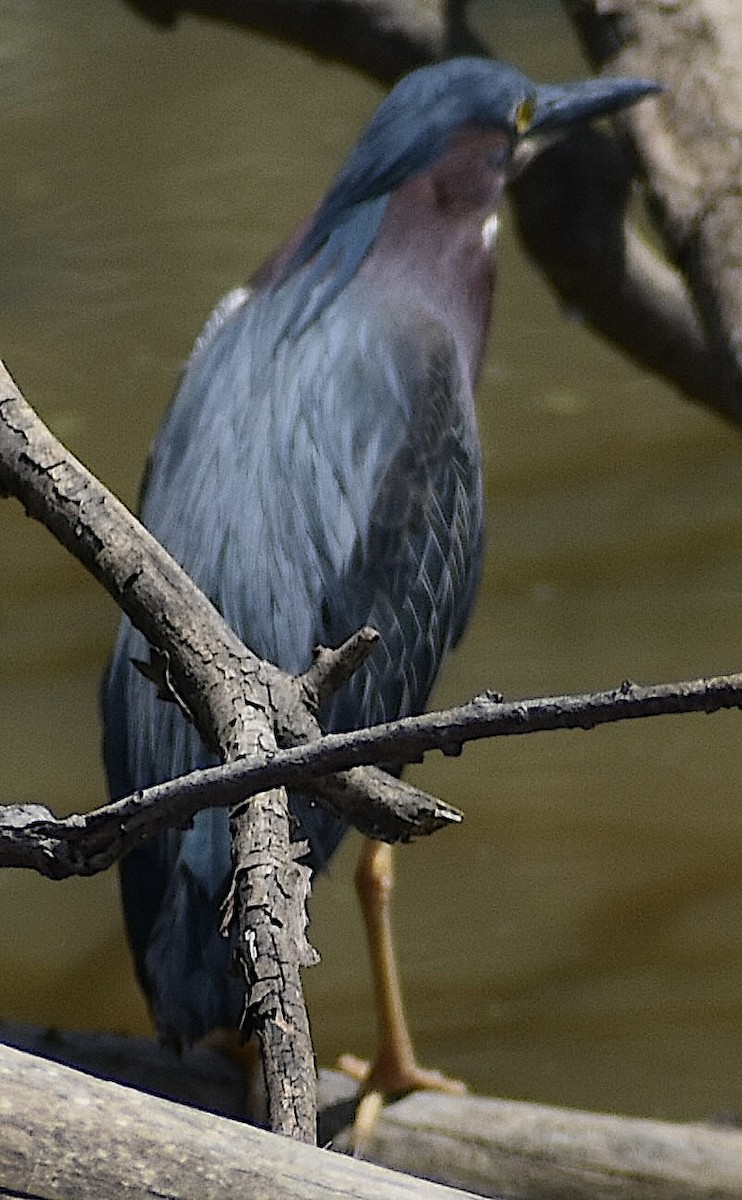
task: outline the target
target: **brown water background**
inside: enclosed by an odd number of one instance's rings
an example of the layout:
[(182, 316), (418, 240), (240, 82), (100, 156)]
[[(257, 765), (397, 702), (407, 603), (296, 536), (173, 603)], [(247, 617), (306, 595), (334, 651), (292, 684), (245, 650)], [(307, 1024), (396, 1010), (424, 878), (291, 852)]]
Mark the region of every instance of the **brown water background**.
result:
[[(490, 1093), (642, 1114), (694, 1116), (742, 1107), (742, 817), (738, 767), (739, 715), (668, 719), (586, 733), (556, 734), (471, 746), (457, 762), (432, 756), (413, 778), (466, 810), (464, 827), (400, 851), (397, 922), (407, 995), (422, 1058)], [(200, 322), (220, 293), (243, 279), (316, 200), (381, 94), (353, 73), (260, 38), (188, 18), (167, 34), (149, 27), (118, 2), (9, 0), (0, 6), (0, 49), (4, 178), (0, 199), (0, 352), (43, 417), (84, 462), (129, 503), (134, 502), (147, 447)], [(511, 697), (678, 678), (742, 668), (742, 452), (739, 435), (627, 363), (562, 313), (510, 238), (506, 212), (495, 332), (480, 391), (489, 517), (488, 564), (475, 620), (435, 698), (443, 705), (493, 686)], [(103, 796), (95, 693), (117, 620), (113, 604), (13, 501), (0, 510), (0, 788), (3, 800), (45, 802), (59, 811), (90, 808)], [(0, 1016), (66, 1026), (141, 1031), (149, 1028), (122, 939), (115, 875), (57, 884), (10, 871), (0, 875)], [(328, 1063), (341, 1050), (369, 1051), (373, 1038), (368, 978), (351, 877), (358, 841), (351, 837), (315, 893), (313, 934), (324, 961), (305, 977), (319, 1058)], [(543, 79), (584, 71), (557, 4), (475, 6), (474, 15), (500, 53)]]

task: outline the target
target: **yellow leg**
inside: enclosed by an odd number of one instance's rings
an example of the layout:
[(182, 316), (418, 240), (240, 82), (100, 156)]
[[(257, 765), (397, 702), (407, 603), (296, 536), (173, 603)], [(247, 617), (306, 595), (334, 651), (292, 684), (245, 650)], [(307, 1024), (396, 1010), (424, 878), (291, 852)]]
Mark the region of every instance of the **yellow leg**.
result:
[(393, 884), (393, 857), (391, 845), (369, 839), (364, 842), (356, 874), (356, 883), (367, 933), (377, 1012), (379, 1049), (376, 1061), (371, 1065), (349, 1055), (342, 1056), (338, 1064), (340, 1069), (362, 1082), (364, 1094), (359, 1106), (354, 1127), (354, 1144), (357, 1153), (369, 1139), (385, 1097), (399, 1095), (414, 1090), (433, 1090), (459, 1094), (467, 1090), (462, 1082), (449, 1079), (437, 1071), (425, 1070), (417, 1064), (405, 1015), (393, 941), (391, 918), (391, 896)]

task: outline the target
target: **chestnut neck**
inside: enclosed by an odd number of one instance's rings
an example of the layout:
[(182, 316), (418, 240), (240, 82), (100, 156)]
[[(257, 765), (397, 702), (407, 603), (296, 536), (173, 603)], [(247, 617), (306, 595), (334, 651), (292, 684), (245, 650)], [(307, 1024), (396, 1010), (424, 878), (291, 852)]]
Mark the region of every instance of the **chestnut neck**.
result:
[(407, 305), (423, 309), (452, 331), (473, 386), (481, 363), (495, 283), (494, 244), (495, 216), (507, 182), (511, 145), (506, 131), (465, 128), (455, 135), (444, 153), (430, 169), (411, 178), (392, 194), (373, 246), (359, 273)]

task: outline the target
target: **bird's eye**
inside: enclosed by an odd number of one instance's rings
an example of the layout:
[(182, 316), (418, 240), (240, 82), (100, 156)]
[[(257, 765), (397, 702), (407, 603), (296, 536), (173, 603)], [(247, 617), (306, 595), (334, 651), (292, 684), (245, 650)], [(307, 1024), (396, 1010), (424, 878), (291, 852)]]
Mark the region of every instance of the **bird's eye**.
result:
[(529, 127), (533, 119), (535, 108), (535, 104), (533, 99), (529, 97), (521, 101), (516, 108), (514, 115), (514, 124), (517, 135), (523, 135)]

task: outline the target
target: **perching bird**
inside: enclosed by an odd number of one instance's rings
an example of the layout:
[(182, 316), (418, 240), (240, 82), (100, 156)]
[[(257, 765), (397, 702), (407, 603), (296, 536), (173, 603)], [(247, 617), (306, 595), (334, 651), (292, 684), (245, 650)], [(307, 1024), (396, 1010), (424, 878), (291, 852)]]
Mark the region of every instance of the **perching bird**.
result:
[[(320, 715), (325, 731), (341, 731), (421, 712), (447, 652), (465, 628), (480, 576), (483, 528), (481, 458), (473, 396), (492, 302), (497, 211), (520, 143), (574, 121), (613, 112), (658, 89), (644, 81), (602, 79), (557, 86), (536, 86), (512, 66), (479, 58), (462, 58), (414, 71), (385, 98), (311, 219), (255, 276), (250, 290), (234, 292), (219, 305), (199, 336), (151, 453), (142, 502), (142, 519), (256, 653), (297, 674), (307, 668), (316, 644), (337, 645), (365, 623), (380, 631), (381, 644)], [(179, 1042), (192, 1042), (216, 1028), (237, 1029), (243, 1005), (241, 985), (230, 969), (230, 943), (219, 935), (219, 911), (229, 881), (230, 853), (227, 811), (212, 808), (198, 815), (191, 830), (161, 835), (130, 854), (122, 868), (125, 915), (138, 972), (160, 1033)], [(207, 764), (210, 757), (175, 705), (163, 703), (130, 661), (147, 657), (144, 639), (124, 618), (105, 690), (105, 756), (112, 796), (117, 797)], [(382, 1089), (400, 1091), (421, 1081), (398, 1009), (393, 968), (390, 975), (385, 948), (378, 987), (393, 1007), (380, 1023), (394, 1044), (382, 1050), (372, 1081)], [(291, 795), (290, 807), (315, 869), (325, 864), (344, 835), (344, 824), (301, 796)], [(387, 869), (386, 850), (366, 853), (366, 882)], [(368, 927), (387, 940), (389, 914), (376, 908)]]

